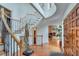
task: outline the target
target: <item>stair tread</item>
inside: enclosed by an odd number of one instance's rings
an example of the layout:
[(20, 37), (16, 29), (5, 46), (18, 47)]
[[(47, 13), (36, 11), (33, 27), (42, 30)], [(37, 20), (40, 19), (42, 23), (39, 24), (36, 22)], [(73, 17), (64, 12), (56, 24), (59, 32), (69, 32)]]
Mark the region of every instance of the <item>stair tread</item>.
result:
[(0, 50), (0, 56), (5, 56), (5, 52), (2, 50)]

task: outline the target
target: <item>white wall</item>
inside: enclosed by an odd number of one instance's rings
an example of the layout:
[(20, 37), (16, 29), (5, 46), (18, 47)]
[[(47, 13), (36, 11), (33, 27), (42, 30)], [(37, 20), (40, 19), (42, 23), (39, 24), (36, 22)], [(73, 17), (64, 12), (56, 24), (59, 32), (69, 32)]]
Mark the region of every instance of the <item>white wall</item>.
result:
[[(37, 26), (37, 33), (38, 35), (42, 35), (43, 33), (43, 44), (46, 43), (48, 43), (48, 26), (50, 25), (54, 26), (52, 25), (56, 25), (57, 26), (62, 24), (62, 22), (58, 22), (58, 24), (56, 20), (56, 22), (48, 22), (49, 18), (47, 19), (42, 19), (40, 22)], [(38, 43), (39, 45), (41, 41), (38, 41)], [(51, 17), (51, 19), (52, 19), (52, 18)]]
[(1, 5), (7, 8), (12, 11), (12, 17), (18, 18), (19, 15), (18, 14), (20, 9), (19, 8), (17, 4), (16, 3), (10, 4), (12, 3), (7, 4), (9, 3), (3, 3), (5, 4), (1, 3), (0, 5)]
[[(19, 19), (23, 16), (25, 16), (28, 12), (32, 13), (30, 12), (34, 10), (32, 6), (29, 4), (23, 4), (11, 3), (3, 3), (5, 4), (1, 3), (0, 5), (1, 5), (7, 8), (12, 11), (12, 18), (20, 20)], [(18, 26), (17, 26), (16, 21), (12, 21), (12, 25), (13, 29), (16, 29), (15, 26), (20, 27)], [(21, 24), (24, 25), (24, 24), (25, 23)], [(19, 22), (18, 21), (18, 23), (19, 23)]]
[(37, 35), (43, 35), (42, 41), (44, 42), (41, 42), (41, 38), (38, 38), (37, 41), (37, 45), (41, 45), (41, 43), (45, 44), (48, 43), (48, 25), (44, 26), (40, 26), (42, 27), (38, 26), (37, 29)]

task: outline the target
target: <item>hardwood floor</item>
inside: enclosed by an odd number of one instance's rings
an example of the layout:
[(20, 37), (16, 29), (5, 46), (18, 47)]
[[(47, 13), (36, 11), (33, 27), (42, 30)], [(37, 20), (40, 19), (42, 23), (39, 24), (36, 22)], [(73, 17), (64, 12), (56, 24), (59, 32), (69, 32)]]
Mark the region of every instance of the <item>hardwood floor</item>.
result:
[[(34, 54), (33, 52), (31, 56), (49, 56), (51, 52), (62, 52), (60, 47), (59, 44), (54, 43), (51, 41), (50, 40), (48, 44), (45, 44), (41, 46), (42, 45), (37, 46), (37, 45), (30, 46), (30, 47), (34, 52)], [(23, 50), (20, 50), (16, 52), (15, 56), (25, 56), (23, 54)], [(1, 55), (3, 53), (2, 51)]]
[[(42, 46), (35, 46), (37, 45), (31, 46), (29, 47), (35, 52), (30, 56), (49, 56), (51, 52), (61, 52), (61, 51), (60, 47), (50, 44), (46, 44)], [(21, 52), (21, 56), (23, 56), (22, 52), (23, 54), (23, 52), (24, 51), (18, 51), (19, 56), (20, 54), (20, 52)]]
[(60, 48), (47, 44), (43, 46), (37, 46), (33, 47), (34, 53), (33, 52), (32, 56), (46, 56), (50, 55), (51, 52), (61, 52)]

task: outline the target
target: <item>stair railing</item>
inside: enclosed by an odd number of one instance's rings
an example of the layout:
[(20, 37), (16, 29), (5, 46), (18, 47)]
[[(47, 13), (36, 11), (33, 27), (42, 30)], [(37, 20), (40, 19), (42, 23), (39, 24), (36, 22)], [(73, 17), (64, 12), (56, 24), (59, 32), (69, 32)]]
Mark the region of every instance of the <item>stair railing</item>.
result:
[(18, 44), (21, 49), (21, 45), (20, 42), (14, 33), (13, 34), (7, 23), (4, 15), (4, 8), (1, 8), (1, 14), (2, 20), (7, 30), (11, 35), (14, 39), (15, 42), (16, 40), (17, 46)]
[[(11, 40), (14, 40), (16, 43), (17, 45), (17, 49), (19, 45), (20, 50), (22, 50), (22, 41), (16, 37), (15, 33), (13, 32), (12, 31), (7, 22), (4, 14), (5, 14), (4, 9), (5, 8), (1, 8), (1, 19), (3, 23), (9, 34), (10, 34), (13, 39)], [(21, 29), (20, 29), (21, 31), (23, 30)], [(15, 48), (15, 47), (14, 46), (14, 48)], [(20, 52), (21, 52), (22, 51), (20, 51)], [(18, 53), (18, 52), (17, 51), (17, 53)]]

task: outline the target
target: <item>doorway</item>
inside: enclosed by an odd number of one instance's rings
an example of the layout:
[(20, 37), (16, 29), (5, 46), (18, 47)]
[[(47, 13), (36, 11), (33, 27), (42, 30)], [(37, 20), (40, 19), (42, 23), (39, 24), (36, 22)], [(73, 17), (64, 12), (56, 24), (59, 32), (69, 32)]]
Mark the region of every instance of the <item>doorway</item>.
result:
[(34, 30), (34, 45), (36, 45), (36, 30)]

